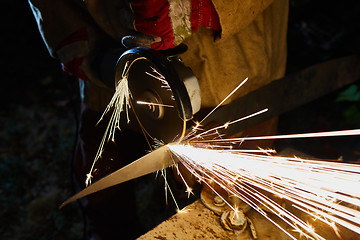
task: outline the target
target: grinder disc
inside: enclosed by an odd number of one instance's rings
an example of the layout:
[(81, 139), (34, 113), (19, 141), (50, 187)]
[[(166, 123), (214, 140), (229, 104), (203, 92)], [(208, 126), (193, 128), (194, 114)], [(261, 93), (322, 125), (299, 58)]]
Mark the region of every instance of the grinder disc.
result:
[(131, 121), (139, 121), (140, 124), (151, 137), (166, 143), (174, 141), (181, 134), (183, 127), (183, 121), (191, 119), (193, 115), (189, 96), (186, 88), (184, 84), (179, 78), (177, 73), (167, 58), (150, 49), (142, 48), (137, 48), (126, 51), (121, 56), (117, 64), (115, 78), (118, 82), (122, 77), (123, 69), (129, 66), (128, 75), (128, 84), (131, 95), (132, 108), (136, 119)]

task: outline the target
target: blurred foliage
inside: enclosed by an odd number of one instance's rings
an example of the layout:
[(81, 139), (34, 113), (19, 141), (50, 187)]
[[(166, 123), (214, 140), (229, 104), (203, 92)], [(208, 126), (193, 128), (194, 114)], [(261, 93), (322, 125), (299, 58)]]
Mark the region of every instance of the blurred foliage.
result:
[(345, 120), (348, 124), (349, 126), (354, 127), (359, 127), (360, 125), (360, 89), (358, 85), (353, 84), (343, 91), (339, 93), (338, 97), (336, 99), (337, 102), (348, 102), (348, 103), (344, 108), (344, 110), (342, 114)]
[(345, 0), (340, 3), (335, 1), (290, 0), (289, 22), (288, 35), (288, 72), (296, 71), (317, 63), (338, 57), (360, 53), (359, 37), (360, 29), (360, 2), (357, 1)]
[(31, 89), (33, 96), (22, 104), (9, 104), (7, 110), (1, 112), (0, 146), (0, 200), (2, 208), (0, 212), (0, 235), (5, 239), (80, 239), (83, 231), (82, 216), (76, 204), (62, 210), (57, 209), (61, 202), (72, 195), (71, 187), (69, 162), (74, 144), (75, 128), (75, 121), (69, 96), (64, 99), (64, 93), (68, 92), (68, 84), (62, 83), (62, 87), (56, 86), (61, 79), (52, 76), (48, 76), (40, 80), (37, 88)]
[(351, 85), (345, 90), (339, 93), (339, 95), (336, 100), (338, 102), (344, 101), (355, 102), (359, 102), (360, 100), (360, 90), (357, 85)]

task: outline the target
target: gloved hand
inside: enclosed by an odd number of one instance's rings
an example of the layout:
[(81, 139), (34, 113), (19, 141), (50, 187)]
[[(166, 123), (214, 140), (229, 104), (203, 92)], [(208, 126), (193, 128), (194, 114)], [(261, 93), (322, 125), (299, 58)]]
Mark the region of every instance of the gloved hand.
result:
[(56, 50), (56, 56), (60, 59), (62, 66), (63, 71), (67, 72), (69, 75), (76, 76), (81, 79), (85, 81), (89, 81), (89, 78), (82, 67), (84, 65), (85, 59), (89, 53), (88, 42), (88, 35), (86, 27), (85, 27), (78, 30), (70, 35), (59, 44)]
[(127, 27), (146, 35), (141, 35), (123, 38), (124, 46), (147, 45), (156, 50), (164, 50), (175, 47), (181, 43), (201, 26), (218, 31), (221, 29), (218, 15), (211, 0), (184, 0), (180, 1), (170, 0), (129, 0), (129, 9), (125, 10), (121, 13), (122, 24)]
[(89, 81), (101, 83), (99, 72), (94, 63), (100, 53), (103, 52), (105, 47), (111, 46), (111, 44), (105, 36), (94, 28), (88, 26), (84, 26), (71, 34), (64, 39), (60, 43), (57, 47), (55, 51), (56, 56), (60, 60), (63, 70), (70, 75), (75, 76), (85, 81)]
[[(89, 26), (84, 26), (68, 36), (57, 46), (55, 52), (61, 63), (63, 71), (72, 76), (75, 76), (85, 81), (91, 81), (101, 85), (104, 84), (110, 87), (114, 86), (114, 80), (111, 74), (117, 59), (126, 49), (117, 43), (114, 42), (109, 38), (97, 30)], [(106, 59), (104, 61), (104, 55), (111, 55)], [(116, 46), (116, 52), (112, 49)], [(109, 76), (103, 74), (104, 72), (109, 74)], [(107, 69), (102, 69), (105, 65)]]

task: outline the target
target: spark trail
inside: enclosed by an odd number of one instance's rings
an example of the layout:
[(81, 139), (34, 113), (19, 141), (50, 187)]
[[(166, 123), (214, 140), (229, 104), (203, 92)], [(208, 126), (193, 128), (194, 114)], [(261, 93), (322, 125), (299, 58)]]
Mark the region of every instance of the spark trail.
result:
[[(205, 131), (201, 131), (200, 124), (248, 80), (246, 79), (233, 91), (185, 136), (183, 141), (167, 145), (170, 151), (199, 181), (207, 185), (224, 200), (210, 184), (214, 183), (224, 189), (230, 194), (234, 195), (257, 211), (291, 238), (296, 239), (292, 234), (278, 224), (267, 212), (273, 213), (302, 236), (312, 239), (321, 240), (326, 239), (318, 234), (314, 228), (294, 213), (283, 207), (267, 195), (271, 194), (291, 202), (292, 207), (329, 225), (340, 238), (336, 225), (340, 225), (360, 235), (360, 165), (354, 164), (306, 159), (284, 157), (272, 155), (276, 151), (269, 149), (232, 149), (235, 144), (241, 145), (244, 141), (276, 139), (348, 136), (360, 135), (360, 129), (339, 131), (312, 133), (254, 137), (230, 138), (224, 139), (218, 134), (218, 130), (268, 111), (268, 109), (264, 109), (239, 119)], [(236, 212), (236, 206), (227, 203)], [(185, 182), (189, 192), (189, 188)]]
[[(291, 202), (293, 207), (327, 224), (336, 230), (337, 223), (359, 234), (360, 234), (360, 178), (360, 165), (354, 164), (306, 159), (273, 156), (268, 150), (248, 151), (231, 149), (230, 145), (252, 139), (252, 138), (245, 138), (205, 140), (196, 141), (196, 136), (189, 141), (178, 144), (168, 144), (169, 149), (191, 173), (204, 183), (214, 182), (228, 192), (236, 196), (276, 225), (292, 239), (297, 239), (270, 218), (268, 212), (275, 214), (296, 231), (311, 239), (325, 239), (317, 233), (310, 225), (288, 210), (284, 208), (267, 196), (264, 192), (270, 193)], [(360, 135), (360, 129), (351, 131), (345, 131), (303, 134), (297, 134), (296, 137), (314, 137)], [(292, 135), (259, 137), (253, 139), (262, 139), (295, 137)], [(213, 144), (221, 141), (221, 145)]]
[(114, 108), (114, 109), (107, 127), (104, 134), (92, 165), (90, 171), (86, 176), (85, 184), (87, 186), (91, 184), (92, 175), (96, 163), (101, 156), (103, 149), (105, 143), (110, 140), (114, 141), (115, 135), (115, 130), (120, 128), (120, 117), (122, 112), (125, 111), (127, 118), (127, 122), (130, 122), (128, 111), (131, 105), (130, 104), (131, 93), (128, 86), (128, 79), (129, 63), (126, 63), (125, 67), (122, 73), (122, 79), (118, 82), (113, 96), (101, 117), (99, 123), (109, 111), (110, 109)]

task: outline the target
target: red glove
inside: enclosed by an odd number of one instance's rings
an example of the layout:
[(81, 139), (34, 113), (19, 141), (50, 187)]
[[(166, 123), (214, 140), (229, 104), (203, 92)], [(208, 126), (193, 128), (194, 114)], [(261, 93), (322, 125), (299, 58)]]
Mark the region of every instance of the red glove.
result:
[(200, 26), (212, 29), (216, 31), (220, 31), (221, 28), (220, 24), (219, 17), (211, 1), (212, 0), (191, 0), (191, 4), (192, 8), (191, 13), (191, 18), (192, 28), (193, 32), (196, 32), (199, 26)]
[[(218, 15), (211, 0), (185, 0), (181, 1), (167, 0), (130, 0), (130, 4), (133, 14), (133, 21), (128, 19), (122, 22), (133, 24), (132, 28), (141, 33), (161, 38), (160, 42), (151, 43), (150, 47), (157, 50), (163, 50), (173, 48), (182, 42), (201, 26), (209, 28), (218, 31), (221, 29)], [(127, 13), (122, 17), (130, 17)]]
[(75, 32), (69, 36), (63, 41), (59, 45), (56, 51), (56, 53), (59, 58), (61, 62), (63, 71), (64, 71), (70, 75), (80, 78), (85, 81), (89, 80), (88, 76), (85, 73), (82, 66), (87, 55), (89, 51), (88, 44), (88, 36), (86, 27), (84, 27)]

